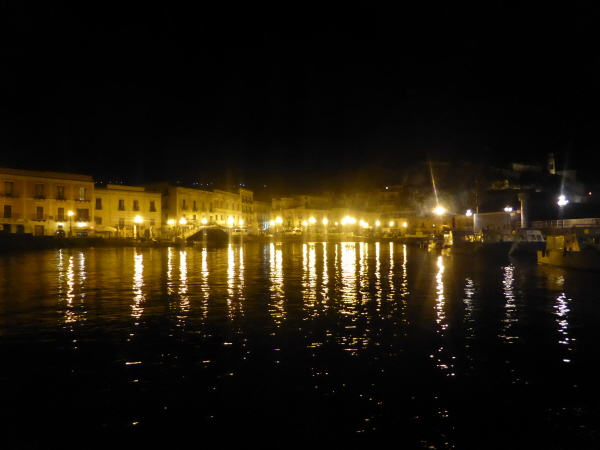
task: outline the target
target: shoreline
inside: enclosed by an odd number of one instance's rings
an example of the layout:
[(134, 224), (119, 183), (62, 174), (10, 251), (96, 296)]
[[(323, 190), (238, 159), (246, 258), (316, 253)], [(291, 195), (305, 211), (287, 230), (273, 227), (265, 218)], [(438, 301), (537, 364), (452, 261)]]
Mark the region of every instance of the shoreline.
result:
[(219, 242), (210, 240), (206, 241), (173, 241), (167, 240), (153, 241), (118, 238), (90, 237), (60, 238), (52, 236), (35, 236), (27, 234), (12, 234), (8, 235), (0, 235), (0, 252), (26, 250), (39, 250), (69, 248), (120, 247), (149, 247), (153, 248), (172, 247), (222, 246), (232, 244), (257, 243), (283, 243), (324, 242), (336, 243), (345, 242), (367, 242), (397, 243), (418, 246), (422, 246), (427, 243), (429, 237), (422, 236), (416, 237), (371, 237), (351, 236), (345, 237), (337, 236), (333, 237), (313, 236), (235, 236)]

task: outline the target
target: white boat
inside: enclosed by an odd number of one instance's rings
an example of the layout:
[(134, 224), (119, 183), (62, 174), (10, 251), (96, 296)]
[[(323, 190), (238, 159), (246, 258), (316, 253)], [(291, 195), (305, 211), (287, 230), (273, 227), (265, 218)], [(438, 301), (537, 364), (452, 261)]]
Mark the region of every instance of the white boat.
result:
[(515, 231), (513, 235), (513, 241), (509, 251), (509, 255), (514, 256), (527, 256), (536, 257), (537, 251), (544, 250), (546, 244), (543, 236), (540, 230), (526, 229), (522, 228)]
[(589, 270), (600, 270), (600, 251), (598, 247), (598, 238), (587, 236), (579, 236), (573, 233), (563, 235), (547, 236), (545, 249), (537, 252), (537, 259), (538, 263), (570, 268)]
[(485, 229), (480, 232), (476, 232), (464, 230), (451, 230), (445, 235), (443, 248), (453, 253), (466, 254), (486, 254), (502, 256), (507, 256), (513, 241), (513, 235), (504, 230), (490, 229)]

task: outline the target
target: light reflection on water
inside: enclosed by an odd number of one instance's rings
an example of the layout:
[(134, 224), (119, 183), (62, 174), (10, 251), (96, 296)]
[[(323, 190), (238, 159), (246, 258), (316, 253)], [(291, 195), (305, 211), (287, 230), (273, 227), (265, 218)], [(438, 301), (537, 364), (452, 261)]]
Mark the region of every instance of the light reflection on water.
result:
[[(27, 412), (20, 402), (34, 373), (46, 374), (33, 388), (42, 405), (38, 419), (52, 406), (53, 390), (60, 386), (74, 409), (94, 411), (85, 421), (53, 404), (80, 426), (108, 428), (194, 425), (205, 433), (226, 431), (233, 423), (250, 433), (265, 420), (284, 431), (334, 436), (398, 437), (413, 448), (506, 448), (531, 426), (538, 441), (570, 443), (574, 438), (581, 449), (597, 437), (598, 399), (593, 371), (576, 362), (594, 359), (599, 309), (596, 301), (593, 275), (519, 262), (505, 263), (439, 255), (393, 243), (303, 243), (293, 244), (245, 244), (216, 249), (112, 249), (66, 250), (0, 257), (0, 349), (6, 363), (2, 379), (14, 386), (14, 394), (7, 401), (18, 417)], [(497, 433), (508, 416), (515, 432), (505, 432), (491, 445), (488, 437)], [(557, 395), (548, 396), (549, 385)]]

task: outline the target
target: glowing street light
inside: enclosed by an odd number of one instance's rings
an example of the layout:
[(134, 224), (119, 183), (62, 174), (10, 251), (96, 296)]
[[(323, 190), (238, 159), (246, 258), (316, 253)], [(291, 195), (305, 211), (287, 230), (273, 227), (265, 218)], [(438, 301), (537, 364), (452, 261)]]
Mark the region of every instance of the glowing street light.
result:
[(142, 217), (138, 215), (134, 218), (134, 222), (136, 239), (139, 239), (139, 230), (140, 226), (143, 221)]
[(563, 207), (569, 203), (569, 201), (570, 200), (566, 199), (565, 195), (560, 195), (558, 199), (557, 205), (558, 204), (561, 208)]

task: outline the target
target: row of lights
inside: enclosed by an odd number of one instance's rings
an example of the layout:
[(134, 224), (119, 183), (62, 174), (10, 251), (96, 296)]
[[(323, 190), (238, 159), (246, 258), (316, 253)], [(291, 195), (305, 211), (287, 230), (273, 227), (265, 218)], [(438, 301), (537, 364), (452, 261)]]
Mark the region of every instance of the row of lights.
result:
[[(354, 225), (358, 221), (354, 218), (347, 216), (341, 220), (341, 226), (349, 225)], [(283, 221), (281, 217), (277, 217), (275, 220), (271, 220), (270, 223), (271, 226), (281, 226)], [(303, 221), (302, 224), (304, 226), (312, 225), (316, 224), (316, 220), (313, 216), (307, 220)], [(368, 228), (369, 224), (363, 220), (359, 220), (359, 225), (364, 228)], [(326, 227), (329, 223), (327, 218), (322, 219), (322, 224)], [(378, 227), (381, 226), (380, 221), (376, 221), (374, 226)], [(395, 223), (394, 221), (390, 221), (388, 226), (393, 227)], [(405, 221), (402, 226), (407, 227), (407, 223)], [(334, 225), (338, 225), (337, 221)]]

